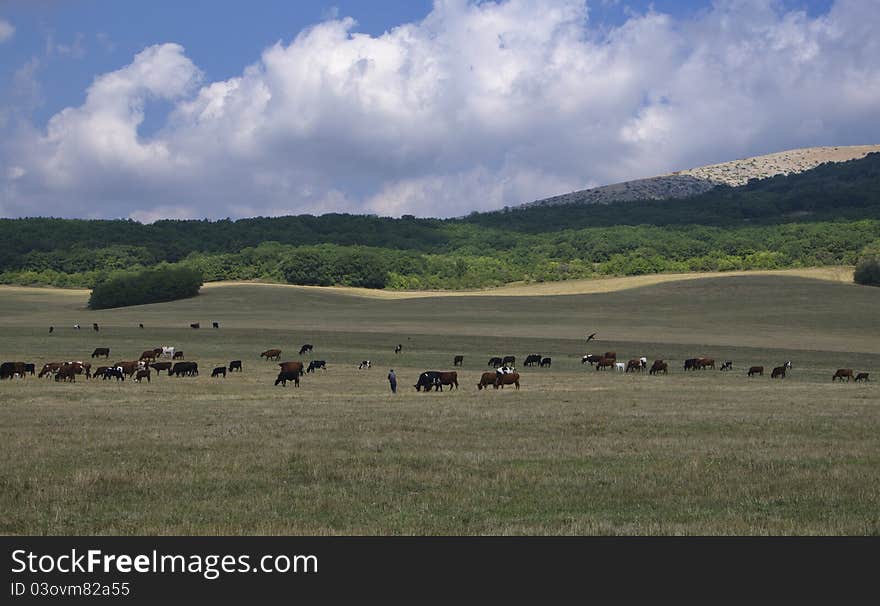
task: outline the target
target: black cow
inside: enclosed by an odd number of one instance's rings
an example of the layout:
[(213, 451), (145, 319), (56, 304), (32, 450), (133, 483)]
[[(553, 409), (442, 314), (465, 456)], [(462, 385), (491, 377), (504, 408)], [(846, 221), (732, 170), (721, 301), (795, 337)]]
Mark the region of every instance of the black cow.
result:
[(720, 368), (721, 371), (731, 371), (733, 370), (732, 361), (728, 361), (730, 360), (724, 362)]
[(125, 381), (125, 375), (122, 369), (118, 367), (110, 367), (106, 368), (103, 374), (103, 380), (114, 378), (118, 381), (120, 380)]
[(24, 367), (25, 374), (35, 375), (35, 364), (33, 363), (26, 363), (25, 362)]
[(171, 369), (173, 365), (171, 362), (158, 362), (148, 365), (156, 371), (156, 376), (158, 377), (161, 371), (167, 371)]
[(371, 368), (371, 361), (369, 360), (362, 360), (358, 367), (358, 370)]
[(286, 386), (287, 381), (293, 381), (295, 386), (299, 388), (300, 380), (300, 373), (297, 371), (280, 371), (275, 381), (274, 385), (278, 385), (280, 383), (284, 386)]
[(17, 372), (17, 362), (3, 362), (0, 366), (0, 379), (12, 379)]
[(215, 322), (217, 321), (213, 322), (212, 323), (212, 327), (216, 329), (219, 329), (219, 322)]
[(94, 358), (101, 356), (108, 358), (110, 352), (110, 348), (103, 347), (99, 347), (94, 350), (91, 357)]
[(99, 331), (99, 327), (97, 323), (93, 323), (93, 329), (96, 333), (97, 332)]
[(697, 358), (692, 358), (690, 359), (686, 359), (684, 363), (684, 371), (691, 370), (697, 370), (699, 367)]
[(144, 329), (144, 327), (143, 323), (139, 323), (139, 327), (140, 329)]
[(500, 367), (502, 364), (502, 358), (500, 357), (491, 357), (489, 360), (487, 365), (496, 368)]
[(509, 355), (505, 356), (502, 360), (502, 366), (515, 366), (515, 356)]
[(539, 364), (540, 367), (551, 366), (552, 361), (550, 357), (545, 357), (543, 358), (542, 358)]
[(178, 377), (183, 376), (198, 376), (198, 366), (196, 362), (177, 362), (168, 372), (168, 377), (173, 375)]
[(308, 352), (310, 352), (314, 349), (312, 344), (304, 344), (303, 346), (302, 344), (300, 351), (299, 350), (299, 355), (303, 355)]
[(190, 326), (193, 329), (198, 329), (200, 328), (200, 324), (198, 323), (191, 323)]
[(233, 372), (233, 371), (237, 370), (241, 373), (243, 371), (242, 366), (242, 361), (240, 360), (234, 360), (230, 362), (229, 367), (229, 372)]
[(542, 358), (541, 354), (531, 354), (526, 356), (524, 363), (525, 366), (533, 366), (540, 363)]
[(175, 352), (172, 356), (172, 360), (183, 359), (184, 359), (184, 352), (181, 350), (177, 351), (175, 351)]
[(226, 375), (226, 368), (225, 366), (221, 366), (219, 367), (215, 367), (212, 372), (211, 377), (223, 376), (225, 379)]
[(326, 362), (323, 360), (314, 360), (310, 361), (309, 365), (305, 373), (310, 373), (318, 369), (326, 370)]
[(463, 360), (464, 356), (462, 355), (455, 355), (453, 365), (456, 366), (462, 366), (463, 364)]
[(418, 392), (424, 388), (425, 393), (426, 392), (430, 391), (432, 387), (436, 390), (440, 390), (441, 384), (439, 371), (426, 371), (421, 373), (416, 384), (414, 386)]

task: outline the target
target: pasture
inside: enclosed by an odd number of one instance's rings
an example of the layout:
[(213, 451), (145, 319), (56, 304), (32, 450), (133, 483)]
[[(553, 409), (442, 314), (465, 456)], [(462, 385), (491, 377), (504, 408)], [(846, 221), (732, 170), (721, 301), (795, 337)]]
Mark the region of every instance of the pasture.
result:
[[(0, 534), (880, 534), (880, 289), (789, 275), (739, 275), (674, 281), (586, 294), (493, 294), (399, 298), (364, 296), (340, 290), (260, 285), (210, 285), (195, 299), (115, 310), (87, 311), (87, 292), (0, 287), (0, 361), (88, 360), (94, 347), (111, 347), (109, 362), (135, 359), (144, 349), (172, 345), (199, 364), (199, 377), (153, 376), (150, 383), (79, 378), (71, 384), (33, 377), (0, 381)], [(599, 372), (581, 362), (581, 355), (616, 350), (621, 361), (643, 356), (669, 361), (669, 376)], [(300, 388), (273, 386), (278, 364), (259, 358), (260, 351), (282, 348), (281, 360), (327, 360), (327, 370), (304, 375)], [(475, 388), (490, 356), (516, 355), (523, 388), (479, 391)], [(420, 394), (412, 386), (422, 370), (457, 370), (461, 388)], [(682, 360), (700, 355), (733, 361), (733, 371), (682, 371)], [(871, 383), (831, 383), (832, 374), (841, 366), (871, 373)], [(244, 372), (211, 379), (211, 369), (241, 359)], [(521, 366), (525, 355), (535, 353), (553, 358), (550, 368)], [(789, 359), (794, 365), (784, 380), (770, 380), (770, 370)], [(386, 377), (390, 367), (397, 372), (400, 393), (391, 395)], [(750, 365), (765, 365), (764, 377), (745, 377)], [(313, 353), (298, 355), (304, 343), (315, 344)], [(372, 369), (356, 369), (364, 358), (372, 360)], [(462, 366), (452, 367), (456, 354), (465, 356)]]

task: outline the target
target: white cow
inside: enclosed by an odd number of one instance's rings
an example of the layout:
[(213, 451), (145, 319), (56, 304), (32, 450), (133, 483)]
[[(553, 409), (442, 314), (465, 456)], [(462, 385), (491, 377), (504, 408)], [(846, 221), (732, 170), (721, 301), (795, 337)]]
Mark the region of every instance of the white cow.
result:
[(162, 356), (166, 356), (172, 358), (175, 352), (175, 347), (173, 346), (163, 346), (162, 349)]
[(622, 362), (615, 362), (615, 370), (621, 372), (625, 372), (626, 365)]

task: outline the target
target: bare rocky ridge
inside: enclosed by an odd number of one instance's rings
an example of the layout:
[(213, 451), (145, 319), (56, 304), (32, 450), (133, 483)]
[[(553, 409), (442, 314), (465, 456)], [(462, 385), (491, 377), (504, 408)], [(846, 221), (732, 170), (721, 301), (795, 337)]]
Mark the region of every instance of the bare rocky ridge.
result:
[(750, 179), (761, 179), (780, 174), (795, 174), (811, 169), (828, 162), (841, 162), (861, 158), (872, 152), (880, 152), (880, 145), (864, 145), (860, 146), (817, 147), (791, 150), (679, 171), (673, 173), (578, 191), (528, 203), (522, 206), (566, 204), (573, 203), (587, 204), (620, 202), (643, 199), (659, 199), (682, 198), (701, 194), (721, 184), (733, 186), (745, 185)]

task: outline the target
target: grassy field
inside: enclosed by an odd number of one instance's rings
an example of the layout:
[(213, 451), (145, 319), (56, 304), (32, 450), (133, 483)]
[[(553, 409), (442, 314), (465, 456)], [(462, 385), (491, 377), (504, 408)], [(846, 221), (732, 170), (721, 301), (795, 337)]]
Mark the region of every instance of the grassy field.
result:
[[(84, 310), (87, 292), (46, 289), (0, 288), (0, 359), (34, 362), (87, 358), (95, 346), (111, 347), (111, 361), (135, 358), (144, 349), (173, 344), (203, 370), (198, 378), (155, 377), (147, 384), (79, 380), (73, 385), (32, 378), (0, 382), (0, 534), (879, 534), (880, 528), (880, 391), (876, 384), (831, 384), (831, 375), (838, 366), (880, 374), (880, 289), (789, 275), (749, 275), (670, 281), (587, 294), (497, 294), (387, 299), (334, 290), (254, 285), (211, 285), (195, 300), (95, 312)], [(490, 355), (534, 353), (553, 357), (552, 368), (521, 370), (522, 390), (479, 391), (474, 387)], [(597, 372), (580, 364), (580, 356), (612, 349), (622, 358), (646, 356), (670, 361), (671, 374), (657, 377)], [(329, 370), (305, 377), (300, 388), (272, 386), (277, 367), (257, 356), (271, 346), (284, 349), (283, 359), (325, 359)], [(450, 369), (454, 353), (466, 356), (459, 391), (424, 394), (411, 389), (421, 369)], [(681, 360), (702, 355), (734, 361), (734, 372), (683, 373)], [(776, 366), (786, 359), (795, 365), (784, 381), (744, 377), (748, 365)], [(211, 380), (210, 369), (236, 358), (244, 361), (244, 373)], [(403, 389), (392, 397), (385, 376), (394, 367)], [(315, 344), (313, 356), (297, 356), (303, 342)], [(357, 362), (371, 358), (373, 369), (357, 371)], [(590, 332), (598, 332), (596, 343), (583, 342)]]

